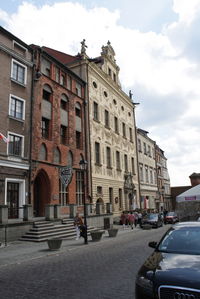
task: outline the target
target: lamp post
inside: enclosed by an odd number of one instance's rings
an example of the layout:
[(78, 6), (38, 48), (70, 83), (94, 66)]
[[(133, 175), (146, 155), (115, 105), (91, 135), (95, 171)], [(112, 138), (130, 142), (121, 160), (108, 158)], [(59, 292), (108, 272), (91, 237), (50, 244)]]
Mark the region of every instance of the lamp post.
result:
[(87, 168), (87, 164), (88, 164), (86, 160), (82, 159), (83, 160), (80, 160), (79, 164), (81, 169), (83, 173), (83, 197), (84, 213), (84, 224), (85, 228), (84, 235), (84, 243), (87, 244), (88, 244), (87, 229), (87, 217), (86, 213), (87, 215), (86, 208), (86, 202), (85, 198), (86, 200), (85, 184), (85, 175)]

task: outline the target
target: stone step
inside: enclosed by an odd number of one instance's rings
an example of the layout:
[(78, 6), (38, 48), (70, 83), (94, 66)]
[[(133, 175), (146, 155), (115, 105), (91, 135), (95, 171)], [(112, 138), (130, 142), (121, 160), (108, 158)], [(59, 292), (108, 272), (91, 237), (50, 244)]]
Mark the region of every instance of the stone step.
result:
[[(76, 237), (76, 232), (74, 231), (70, 231), (72, 232), (54, 232), (44, 235), (29, 235), (28, 233), (20, 238), (21, 242), (22, 241), (40, 242), (47, 241), (48, 239), (55, 238), (72, 239)], [(94, 228), (88, 228), (88, 235), (90, 235), (90, 232), (93, 230), (97, 230)]]
[[(76, 234), (76, 231), (74, 227), (73, 220), (74, 219), (69, 219), (65, 218), (67, 219), (62, 219), (62, 223), (60, 224), (54, 224), (53, 222), (47, 221), (38, 221), (33, 223), (33, 227), (23, 236), (19, 239), (23, 241), (27, 241), (40, 242), (45, 241), (50, 238), (75, 238)], [(95, 228), (92, 227), (88, 227), (88, 233)]]

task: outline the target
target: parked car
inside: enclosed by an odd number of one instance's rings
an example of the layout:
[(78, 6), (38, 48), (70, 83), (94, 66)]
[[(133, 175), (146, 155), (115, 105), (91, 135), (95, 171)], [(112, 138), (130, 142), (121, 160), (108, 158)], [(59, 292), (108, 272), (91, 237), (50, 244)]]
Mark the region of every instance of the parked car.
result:
[(144, 263), (138, 272), (136, 279), (135, 287), (136, 299), (171, 299), (194, 299), (200, 298), (200, 222), (181, 222), (171, 226), (159, 242), (150, 242), (149, 246), (155, 249), (154, 251), (148, 259)]
[(164, 223), (167, 224), (173, 224), (179, 221), (178, 216), (175, 212), (168, 212), (165, 217), (164, 219)]
[(163, 220), (160, 214), (158, 213), (150, 213), (148, 214), (143, 217), (142, 217), (140, 226), (141, 226), (142, 229), (144, 226), (144, 225), (148, 225), (146, 224), (153, 226), (151, 227), (157, 228), (163, 225)]

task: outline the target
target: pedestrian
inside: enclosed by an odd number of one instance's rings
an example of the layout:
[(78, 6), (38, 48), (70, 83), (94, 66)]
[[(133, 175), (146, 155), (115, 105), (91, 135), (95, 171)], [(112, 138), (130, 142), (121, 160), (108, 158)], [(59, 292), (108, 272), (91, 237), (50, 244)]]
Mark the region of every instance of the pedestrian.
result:
[(123, 225), (123, 229), (127, 228), (126, 227), (127, 217), (124, 211), (123, 212), (121, 215), (121, 224)]
[(133, 213), (132, 210), (128, 216), (128, 220), (129, 224), (131, 227), (131, 229), (133, 229), (133, 225), (135, 222), (135, 218)]
[(79, 216), (79, 213), (77, 213), (75, 218), (74, 219), (74, 224), (76, 231), (76, 239), (77, 241), (80, 237), (80, 226), (84, 225), (83, 224), (83, 221), (81, 216)]
[(141, 224), (142, 214), (140, 210), (138, 213), (138, 224), (140, 225)]
[(135, 227), (137, 227), (138, 221), (138, 214), (136, 210), (134, 213), (135, 220), (134, 225), (135, 223)]

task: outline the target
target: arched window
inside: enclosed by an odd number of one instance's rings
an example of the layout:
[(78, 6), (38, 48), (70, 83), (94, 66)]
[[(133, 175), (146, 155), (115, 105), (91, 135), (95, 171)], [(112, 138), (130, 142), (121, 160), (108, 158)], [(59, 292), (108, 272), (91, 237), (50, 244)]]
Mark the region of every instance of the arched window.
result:
[(73, 164), (73, 155), (71, 151), (69, 151), (67, 157), (67, 164), (68, 166), (72, 166)]
[(67, 106), (69, 99), (67, 96), (68, 95), (62, 94), (61, 97), (61, 109), (67, 110)]
[(81, 119), (81, 107), (80, 103), (77, 102), (75, 105), (75, 112), (76, 116), (80, 117)]
[(46, 84), (43, 86), (43, 99), (47, 101), (50, 101), (51, 99), (52, 90), (50, 86)]
[(42, 144), (40, 150), (39, 155), (39, 159), (42, 160), (47, 160), (47, 149), (45, 144)]
[(60, 164), (61, 160), (61, 156), (59, 148), (55, 148), (54, 151), (54, 163), (59, 164)]

